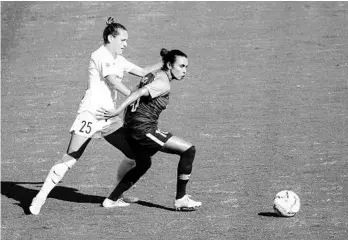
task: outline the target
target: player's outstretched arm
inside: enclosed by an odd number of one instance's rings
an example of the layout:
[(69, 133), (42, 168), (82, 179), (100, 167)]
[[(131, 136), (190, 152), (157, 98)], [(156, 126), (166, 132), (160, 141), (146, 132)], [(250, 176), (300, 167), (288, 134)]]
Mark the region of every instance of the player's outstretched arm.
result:
[(163, 64), (164, 63), (160, 62), (153, 65), (147, 66), (143, 68), (136, 66), (132, 69), (129, 73), (136, 76), (143, 77), (149, 73), (153, 71), (161, 68)]
[(129, 96), (131, 92), (131, 90), (127, 87), (118, 79), (116, 75), (108, 75), (106, 78), (109, 83), (114, 87), (114, 89), (126, 96)]
[(96, 116), (98, 120), (108, 119), (119, 115), (122, 112), (129, 106), (134, 103), (143, 96), (149, 96), (149, 90), (145, 87), (143, 87), (131, 93), (122, 103), (116, 110), (113, 109), (109, 110), (102, 108), (97, 110), (97, 112)]

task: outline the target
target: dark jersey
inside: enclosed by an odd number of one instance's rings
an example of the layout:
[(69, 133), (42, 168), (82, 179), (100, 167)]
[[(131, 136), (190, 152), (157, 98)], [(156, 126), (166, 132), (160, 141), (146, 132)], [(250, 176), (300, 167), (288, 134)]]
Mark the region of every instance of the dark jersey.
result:
[(138, 84), (138, 89), (144, 87), (148, 88), (150, 95), (148, 96), (143, 96), (129, 106), (127, 108), (124, 115), (124, 126), (129, 129), (132, 135), (136, 139), (140, 139), (153, 128), (157, 128), (159, 115), (165, 109), (169, 102), (170, 82), (168, 77), (162, 70), (157, 70), (157, 71), (150, 73), (143, 77), (139, 85)]

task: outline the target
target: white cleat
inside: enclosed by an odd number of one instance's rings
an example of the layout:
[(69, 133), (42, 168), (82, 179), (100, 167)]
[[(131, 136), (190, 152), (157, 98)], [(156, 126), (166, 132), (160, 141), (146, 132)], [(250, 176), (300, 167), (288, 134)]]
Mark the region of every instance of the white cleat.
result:
[(116, 201), (114, 201), (108, 198), (107, 198), (103, 201), (102, 206), (105, 208), (121, 207), (125, 207), (130, 205), (130, 204), (126, 202), (121, 198), (120, 198)]
[(35, 197), (34, 197), (31, 204), (29, 208), (31, 214), (36, 215), (38, 215), (40, 212), (41, 208), (44, 204), (45, 203), (45, 199), (41, 198), (37, 196)]
[(174, 206), (175, 210), (180, 211), (190, 211), (194, 210), (202, 205), (202, 203), (194, 200), (190, 199), (191, 196), (190, 195), (186, 195), (180, 199), (176, 199), (174, 203)]

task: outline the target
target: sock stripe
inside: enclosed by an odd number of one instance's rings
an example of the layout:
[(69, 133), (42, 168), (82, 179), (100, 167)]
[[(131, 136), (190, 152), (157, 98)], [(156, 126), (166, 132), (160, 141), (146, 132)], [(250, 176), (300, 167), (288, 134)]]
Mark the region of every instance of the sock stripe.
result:
[(189, 180), (191, 174), (181, 174), (177, 177), (181, 180)]

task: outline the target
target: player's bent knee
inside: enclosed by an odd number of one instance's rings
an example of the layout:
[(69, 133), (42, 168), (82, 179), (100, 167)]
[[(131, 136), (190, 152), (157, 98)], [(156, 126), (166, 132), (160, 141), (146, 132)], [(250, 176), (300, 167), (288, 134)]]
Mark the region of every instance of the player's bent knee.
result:
[(69, 169), (67, 165), (63, 163), (59, 163), (55, 165), (51, 168), (51, 170), (49, 174), (52, 181), (53, 182), (56, 184), (58, 184), (64, 176), (68, 169)]
[(194, 145), (193, 145), (182, 154), (190, 158), (194, 158), (192, 160), (194, 159), (196, 153), (196, 149)]
[(64, 154), (64, 155), (61, 160), (55, 163), (56, 164), (63, 163), (68, 166), (69, 169), (73, 167), (77, 161), (77, 159), (72, 156), (68, 154)]
[[(192, 171), (192, 167), (195, 156), (196, 151), (195, 146), (191, 146), (190, 148), (185, 151), (182, 155), (178, 165), (178, 173), (181, 174), (189, 175)], [(183, 176), (183, 178), (186, 178), (186, 176)]]
[(77, 161), (76, 159), (67, 154), (65, 154), (60, 161), (56, 162), (54, 166), (52, 167), (50, 172), (49, 175), (53, 183), (54, 182), (56, 185), (62, 179), (67, 171), (74, 166)]

